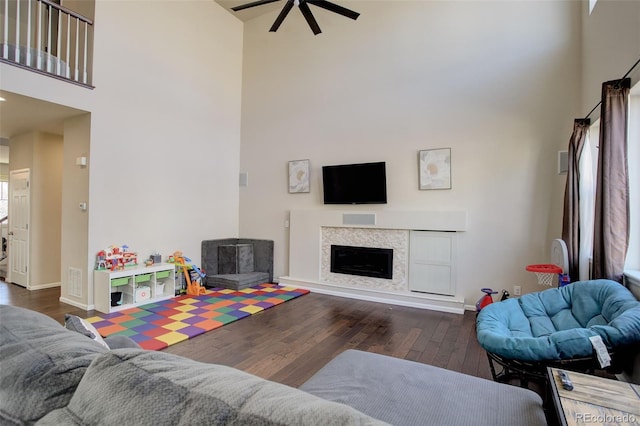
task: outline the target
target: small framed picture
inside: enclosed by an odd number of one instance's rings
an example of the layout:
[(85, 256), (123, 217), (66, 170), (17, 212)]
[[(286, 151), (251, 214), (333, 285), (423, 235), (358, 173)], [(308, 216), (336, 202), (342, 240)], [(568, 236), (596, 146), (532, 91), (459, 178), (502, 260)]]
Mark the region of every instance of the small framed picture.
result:
[(308, 160), (301, 160), (289, 161), (288, 165), (289, 175), (289, 193), (310, 193), (310, 161)]
[(423, 150), (419, 151), (419, 190), (445, 189), (451, 189), (451, 148)]

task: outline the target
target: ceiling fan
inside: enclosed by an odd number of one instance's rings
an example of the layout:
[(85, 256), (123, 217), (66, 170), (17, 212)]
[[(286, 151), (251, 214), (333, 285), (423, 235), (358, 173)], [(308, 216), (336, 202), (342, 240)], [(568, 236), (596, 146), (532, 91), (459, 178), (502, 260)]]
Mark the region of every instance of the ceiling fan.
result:
[[(308, 5), (311, 4), (349, 18), (355, 20), (360, 14), (326, 0), (287, 0), (285, 5), (276, 19), (269, 31), (276, 32), (288, 14), (294, 6), (297, 6), (306, 20), (315, 36), (322, 32)], [(280, 0), (259, 0), (230, 8), (234, 11), (238, 11), (274, 2)]]

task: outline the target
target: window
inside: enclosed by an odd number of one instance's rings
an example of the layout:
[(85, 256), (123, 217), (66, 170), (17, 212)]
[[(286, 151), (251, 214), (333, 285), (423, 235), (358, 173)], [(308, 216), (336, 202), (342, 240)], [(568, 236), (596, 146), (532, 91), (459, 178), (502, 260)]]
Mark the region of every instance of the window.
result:
[(599, 120), (591, 125), (582, 151), (579, 160), (579, 170), (580, 182), (579, 193), (580, 225), (579, 274), (579, 280), (586, 280), (591, 278), (591, 263), (593, 248), (594, 222), (595, 216), (595, 203), (596, 181), (598, 154), (599, 126)]
[[(590, 264), (592, 253), (594, 221), (594, 210), (600, 127), (600, 120), (596, 120), (591, 126), (579, 161), (580, 185), (580, 251), (579, 268), (581, 280), (591, 278)], [(627, 156), (628, 160), (630, 222), (629, 245), (625, 262), (625, 271), (640, 271), (640, 81), (631, 89), (629, 104)]]

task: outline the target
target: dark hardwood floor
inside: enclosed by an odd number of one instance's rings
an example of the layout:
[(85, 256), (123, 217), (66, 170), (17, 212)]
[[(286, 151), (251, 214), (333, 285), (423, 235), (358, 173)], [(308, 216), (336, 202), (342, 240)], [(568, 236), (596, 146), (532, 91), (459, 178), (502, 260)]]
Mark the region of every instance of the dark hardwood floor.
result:
[[(296, 387), (300, 385), (336, 355), (347, 349), (356, 349), (384, 354), (445, 368), (484, 378), (491, 378), (486, 354), (477, 341), (475, 335), (475, 312), (466, 312), (461, 315), (369, 302), (311, 293), (168, 348), (163, 351), (204, 362), (228, 365), (271, 380)], [(84, 317), (90, 317), (93, 313), (59, 302), (59, 288), (30, 291), (16, 285), (0, 282), (0, 304), (8, 304), (36, 310), (63, 322), (65, 312)]]

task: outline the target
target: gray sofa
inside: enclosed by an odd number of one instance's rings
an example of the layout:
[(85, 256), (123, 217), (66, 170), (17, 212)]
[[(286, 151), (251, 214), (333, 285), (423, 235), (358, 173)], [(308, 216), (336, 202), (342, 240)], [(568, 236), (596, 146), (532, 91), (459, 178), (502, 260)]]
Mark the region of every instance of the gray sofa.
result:
[(330, 362), (299, 389), (268, 381), (226, 366), (201, 363), (167, 353), (145, 350), (125, 344), (127, 339), (111, 340), (120, 349), (113, 349), (80, 333), (65, 328), (46, 315), (20, 308), (0, 304), (0, 424), (79, 425), (373, 425), (389, 423), (399, 425), (458, 425), (473, 424), (508, 425), (544, 425), (545, 421), (541, 399), (534, 392), (413, 362), (352, 350), (346, 351)]

